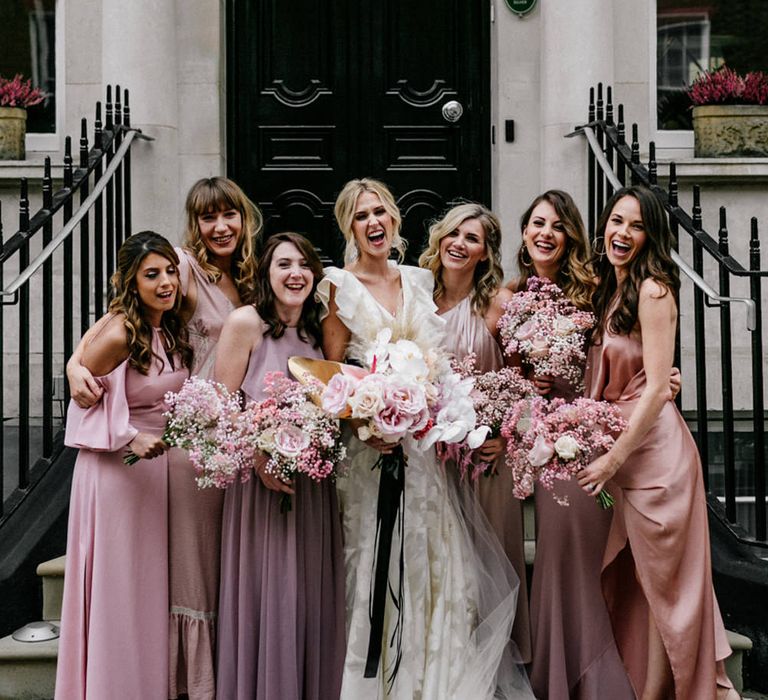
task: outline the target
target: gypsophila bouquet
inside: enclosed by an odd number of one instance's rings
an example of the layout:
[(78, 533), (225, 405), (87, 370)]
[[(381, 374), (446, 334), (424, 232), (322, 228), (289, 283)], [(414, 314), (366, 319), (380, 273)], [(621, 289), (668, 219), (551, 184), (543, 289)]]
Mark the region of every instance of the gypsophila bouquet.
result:
[(583, 379), (583, 366), (586, 360), (585, 345), (586, 333), (595, 325), (596, 319), (592, 313), (580, 310), (570, 302), (559, 287), (547, 279), (532, 276), (528, 281), (527, 288), (514, 294), (511, 300), (504, 305), (504, 313), (498, 323), (504, 350), (507, 355), (518, 354), (522, 359), (523, 363), (531, 367), (535, 376), (549, 376), (566, 380), (579, 392)]
[[(571, 404), (560, 398), (548, 401), (538, 396), (520, 400), (510, 406), (501, 433), (507, 440), (506, 465), (512, 469), (514, 477), (513, 494), (518, 498), (524, 498), (532, 494), (536, 482), (551, 492), (558, 504), (567, 505), (568, 499), (554, 494), (556, 481), (570, 479), (600, 454), (610, 449), (619, 433), (626, 428), (626, 421), (617, 407), (611, 403), (584, 398), (575, 399)], [(613, 498), (604, 490), (596, 497), (601, 507), (606, 508), (613, 504)]]
[(470, 352), (461, 362), (456, 364), (455, 369), (460, 375), (474, 378), (474, 384), (471, 396), (476, 415), (476, 424), (487, 429), (483, 435), (481, 430), (476, 429), (470, 437), (461, 442), (449, 444), (441, 442), (437, 444), (438, 455), (443, 462), (451, 461), (457, 466), (463, 479), (468, 475), (474, 480), (482, 474), (490, 475), (492, 463), (483, 460), (476, 451), (486, 439), (499, 437), (506, 414), (511, 405), (523, 398), (535, 395), (535, 388), (531, 381), (524, 378), (519, 368), (503, 368), (499, 370), (480, 373), (475, 369), (475, 354)]
[[(236, 419), (240, 412), (239, 396), (228, 391), (225, 386), (195, 376), (186, 380), (178, 392), (168, 392), (164, 398), (168, 410), (164, 414), (168, 420), (162, 439), (170, 446), (187, 450), (191, 461), (197, 473), (196, 482), (200, 488), (214, 487), (225, 488), (246, 471), (246, 456), (241, 449), (242, 438)], [(125, 464), (133, 464), (140, 458), (130, 451), (124, 458)]]
[[(286, 482), (298, 475), (304, 475), (316, 481), (335, 476), (346, 454), (345, 448), (342, 444), (338, 420), (313, 403), (311, 395), (319, 389), (314, 384), (302, 384), (287, 377), (281, 372), (269, 372), (264, 377), (265, 400), (258, 402), (249, 402), (238, 419), (239, 431), (244, 437), (244, 450), (254, 456), (260, 451), (269, 457), (265, 468), (267, 472)], [(290, 497), (283, 495), (281, 499), (281, 510), (290, 510)]]

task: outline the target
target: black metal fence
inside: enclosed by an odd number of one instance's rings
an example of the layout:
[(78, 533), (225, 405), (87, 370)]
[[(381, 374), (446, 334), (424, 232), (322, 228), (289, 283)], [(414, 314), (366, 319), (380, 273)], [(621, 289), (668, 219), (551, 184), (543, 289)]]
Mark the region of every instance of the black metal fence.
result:
[[(631, 125), (631, 141), (627, 144), (623, 105), (618, 104), (615, 119), (611, 88), (600, 85), (590, 90), (588, 123), (578, 129), (589, 140), (588, 169), (588, 226), (593, 236), (597, 217), (616, 188), (628, 184), (643, 184), (654, 190), (666, 208), (675, 241), (690, 240), (691, 262), (684, 261), (676, 251), (675, 258), (681, 269), (681, 282), (692, 284), (693, 308), (693, 347), (682, 350), (692, 350), (695, 373), (695, 409), (685, 413), (695, 434), (703, 465), (705, 484), (725, 504), (725, 513), (734, 533), (740, 540), (768, 547), (766, 527), (766, 475), (762, 315), (762, 279), (768, 275), (768, 270), (762, 270), (757, 218), (752, 217), (749, 235), (749, 268), (745, 267), (730, 254), (726, 208), (720, 206), (718, 235), (714, 237), (703, 229), (700, 187), (693, 184), (691, 213), (687, 213), (680, 204), (676, 163), (668, 163), (667, 188), (658, 186), (659, 170), (654, 142), (649, 143), (647, 164), (641, 163), (637, 124)], [(737, 411), (734, 407), (734, 341), (749, 354), (749, 363), (739, 367), (740, 376), (748, 373), (751, 394)], [(732, 307), (738, 303), (746, 306), (746, 325), (732, 322)], [(746, 278), (749, 291), (738, 297), (731, 296), (732, 281)], [(707, 343), (707, 330), (719, 325), (719, 344)], [(713, 408), (709, 397), (719, 394), (723, 395), (721, 404)], [(718, 279), (710, 284), (704, 278), (714, 268)], [(717, 374), (713, 369), (720, 370), (720, 387), (709, 386)], [(678, 336), (677, 362), (679, 367), (682, 345)], [(708, 307), (716, 309), (716, 323), (707, 312)]]
[[(81, 119), (78, 166), (74, 166), (71, 137), (66, 136), (63, 166), (63, 186), (54, 193), (50, 157), (45, 159), (41, 190), (42, 206), (35, 214), (30, 214), (30, 187), (26, 178), (21, 178), (18, 208), (18, 230), (4, 242), (0, 216), (0, 286), (2, 293), (0, 328), (15, 327), (17, 333), (7, 335), (11, 342), (0, 339), (0, 413), (3, 417), (0, 444), (0, 526), (11, 514), (52, 464), (63, 445), (57, 434), (62, 425), (69, 396), (63, 365), (72, 352), (74, 342), (106, 309), (109, 278), (114, 267), (115, 254), (124, 239), (131, 234), (131, 174), (130, 145), (138, 132), (130, 126), (129, 91), (107, 86), (105, 103), (96, 102), (92, 146), (89, 142), (87, 119)], [(3, 392), (6, 385), (18, 391)]]

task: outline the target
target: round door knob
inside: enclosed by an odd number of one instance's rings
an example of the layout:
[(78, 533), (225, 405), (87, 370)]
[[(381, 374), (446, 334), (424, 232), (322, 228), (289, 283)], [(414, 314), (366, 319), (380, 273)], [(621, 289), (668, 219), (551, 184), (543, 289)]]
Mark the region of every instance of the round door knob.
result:
[(457, 100), (451, 100), (443, 104), (442, 109), (442, 114), (445, 120), (452, 123), (458, 121), (461, 117), (463, 113), (463, 107)]

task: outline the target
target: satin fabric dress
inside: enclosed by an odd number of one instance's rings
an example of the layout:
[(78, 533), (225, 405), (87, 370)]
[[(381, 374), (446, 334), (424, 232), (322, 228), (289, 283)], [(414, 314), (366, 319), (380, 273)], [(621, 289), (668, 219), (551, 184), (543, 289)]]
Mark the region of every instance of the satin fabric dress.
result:
[[(521, 501), (512, 495), (513, 483), (511, 470), (505, 467), (503, 454), (496, 462), (497, 473), (493, 476), (478, 478), (474, 483), (479, 501), (504, 550), (520, 580), (517, 606), (512, 635), (522, 663), (531, 662), (531, 642), (525, 560), (522, 506)], [(440, 315), (446, 321), (445, 336), (445, 348), (459, 360), (474, 352), (476, 357), (476, 369), (481, 372), (495, 371), (505, 366), (500, 346), (489, 330), (484, 319), (472, 310), (471, 294), (455, 306)]]
[[(189, 461), (176, 464), (169, 474), (171, 495), (169, 507), (170, 603), (170, 658), (169, 697), (173, 699), (187, 693), (190, 700), (212, 700), (215, 696), (215, 635), (219, 580), (221, 523), (224, 493), (216, 488), (200, 489), (196, 486), (194, 469)], [(210, 281), (191, 253), (183, 248), (175, 248), (180, 260), (179, 269), (182, 294), (188, 293), (191, 278), (195, 281), (197, 298), (195, 310), (188, 320), (189, 340), (194, 352), (191, 374), (207, 378), (212, 372), (215, 356), (215, 350), (224, 321), (235, 307), (217, 286)]]
[(122, 700), (162, 700), (168, 696), (168, 522), (169, 472), (178, 463), (187, 462), (186, 453), (174, 448), (152, 460), (140, 460), (130, 467), (122, 461), (127, 446), (140, 431), (162, 436), (166, 424), (164, 396), (167, 391), (178, 391), (188, 374), (187, 368), (171, 366), (155, 330), (152, 346), (155, 357), (148, 375), (140, 374), (125, 361), (107, 375), (95, 379), (105, 391), (98, 403), (86, 410), (71, 402), (68, 410), (65, 443), (80, 449), (74, 471), (70, 503), (65, 578), (55, 696), (57, 700), (102, 700), (119, 696)]
[[(266, 488), (255, 473), (247, 483), (235, 483), (226, 490), (222, 532), (222, 561), (218, 633), (217, 697), (223, 700), (336, 700), (339, 696), (345, 649), (344, 607), (344, 566), (340, 519), (334, 482), (330, 481), (315, 482), (306, 477), (296, 477), (291, 511), (280, 513), (280, 494)], [(279, 340), (266, 336), (251, 355), (242, 388), (248, 401), (262, 401), (264, 374), (273, 370), (288, 374), (287, 361), (291, 355), (322, 358), (320, 350), (300, 339), (295, 328), (288, 328)]]
[[(494, 698), (533, 698), (525, 676), (518, 671), (508, 654), (516, 601), (517, 579), (494, 534), (480, 521), (471, 521), (458, 502), (457, 489), (437, 460), (434, 448), (422, 451), (410, 437), (401, 442), (407, 461), (402, 509), (403, 537), (394, 532), (388, 582), (396, 591), (400, 581), (398, 551), (403, 550), (402, 656), (396, 675), (391, 676), (396, 664), (397, 610), (388, 595), (385, 612), (382, 652), (376, 678), (363, 678), (370, 632), (369, 608), (376, 541), (376, 521), (379, 469), (372, 469), (380, 454), (351, 435), (348, 442), (348, 474), (338, 482), (342, 510), (346, 569), (347, 646), (341, 696), (343, 700), (394, 698), (401, 700), (487, 700)], [(443, 341), (444, 321), (438, 317), (432, 297), (433, 279), (430, 271), (398, 265), (402, 289), (401, 304), (393, 316), (350, 271), (330, 267), (318, 286), (317, 297), (327, 308), (333, 286), (339, 319), (352, 332), (347, 357), (362, 362), (380, 329), (391, 328), (394, 339), (406, 337), (423, 347), (439, 347)], [(486, 556), (478, 556), (479, 547), (486, 547)]]
[[(647, 621), (649, 608), (663, 641), (674, 675), (675, 697), (679, 700), (706, 700), (716, 698), (716, 679), (724, 686), (731, 686), (718, 662), (731, 654), (712, 584), (709, 533), (701, 464), (695, 442), (673, 401), (666, 402), (653, 426), (606, 487), (616, 500), (603, 563), (602, 583), (619, 650), (638, 697), (643, 693), (647, 661)], [(640, 334), (616, 335), (606, 332), (601, 344), (592, 346), (588, 358), (586, 383), (589, 397), (614, 402), (629, 421), (646, 384)]]

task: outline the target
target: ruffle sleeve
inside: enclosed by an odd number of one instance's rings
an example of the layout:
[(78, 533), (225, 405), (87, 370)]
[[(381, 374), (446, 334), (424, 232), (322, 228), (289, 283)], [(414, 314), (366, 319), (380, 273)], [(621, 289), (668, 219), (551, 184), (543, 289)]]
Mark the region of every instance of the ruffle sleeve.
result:
[(101, 452), (115, 452), (125, 447), (135, 438), (139, 431), (130, 424), (130, 411), (126, 395), (126, 373), (129, 365), (127, 360), (118, 365), (110, 374), (95, 379), (104, 391), (100, 401), (88, 409), (82, 409), (71, 400), (68, 410), (65, 437), (66, 446)]
[(324, 277), (318, 284), (315, 294), (315, 300), (322, 305), (321, 320), (328, 316), (332, 284), (336, 289), (334, 298), (337, 306), (339, 319), (349, 328), (361, 299), (359, 288), (355, 289), (355, 280), (351, 279), (352, 273), (336, 267), (331, 266), (324, 269)]
[(419, 320), (419, 326), (418, 331), (426, 345), (441, 345), (444, 341), (446, 325), (445, 319), (438, 315), (436, 305), (433, 298), (434, 286), (434, 278), (431, 270), (400, 264), (399, 269), (402, 277), (410, 288), (410, 304), (413, 308), (407, 310), (411, 315)]

